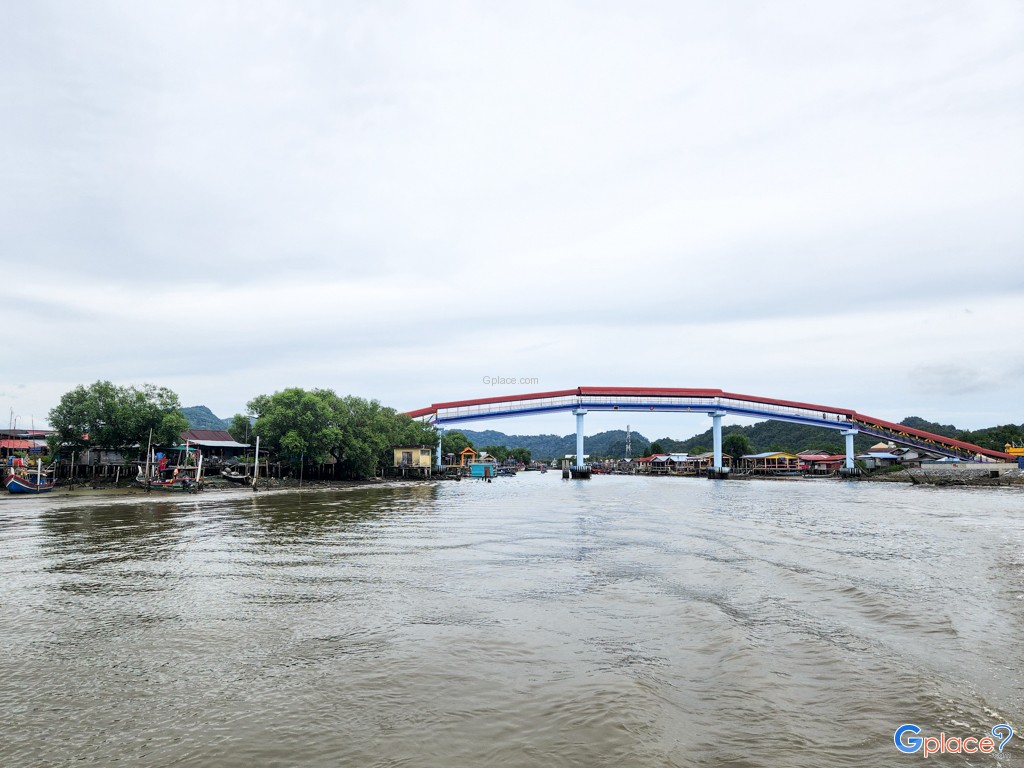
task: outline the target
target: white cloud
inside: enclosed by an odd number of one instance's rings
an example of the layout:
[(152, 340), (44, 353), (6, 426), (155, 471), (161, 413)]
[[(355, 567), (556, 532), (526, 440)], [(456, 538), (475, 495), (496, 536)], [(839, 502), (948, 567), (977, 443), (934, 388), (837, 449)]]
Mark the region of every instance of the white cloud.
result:
[(99, 378), (163, 383), (227, 416), (255, 394), (294, 384), (335, 387), (410, 408), (436, 400), (492, 394), (477, 383), (484, 374), (537, 376), (545, 389), (592, 383), (706, 385), (854, 407), (884, 418), (914, 414), (970, 426), (1019, 420), (1020, 361), (1010, 329), (1021, 321), (1024, 177), (1022, 11), (1015, 3), (820, 6), (784, 3), (743, 8), (651, 2), (621, 6), (563, 3), (401, 5), (187, 3), (168, 7), (116, 2), (86, 6), (41, 3), (11, 7), (11, 23), (0, 31), (0, 147), (0, 252), (4, 255), (6, 301), (23, 312), (7, 359), (33, 361), (0, 373), (0, 389), (17, 411), (45, 412), (67, 388)]

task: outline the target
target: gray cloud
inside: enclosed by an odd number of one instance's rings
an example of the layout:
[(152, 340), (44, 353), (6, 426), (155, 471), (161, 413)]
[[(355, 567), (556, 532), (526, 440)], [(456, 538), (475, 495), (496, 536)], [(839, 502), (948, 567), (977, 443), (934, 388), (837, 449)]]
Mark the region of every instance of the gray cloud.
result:
[(995, 388), (998, 382), (985, 373), (954, 364), (936, 364), (913, 368), (908, 374), (913, 383), (927, 393), (950, 396), (971, 395)]
[[(480, 371), (514, 370), (561, 387), (596, 381), (724, 386), (769, 394), (872, 404), (854, 371), (901, 371), (896, 403), (932, 408), (935, 419), (950, 421), (977, 385), (1005, 395), (971, 420), (1007, 420), (998, 403), (1020, 400), (1020, 378), (971, 379), (1001, 347), (976, 329), (1023, 320), (1024, 150), (1018, 137), (1024, 69), (1022, 11), (1013, 3), (939, 7), (925, 3), (815, 7), (786, 2), (743, 10), (655, 2), (638, 7), (527, 3), (514, 6), (272, 3), (244, 9), (227, 4), (42, 3), (12, 5), (0, 33), (0, 179), (0, 238), (7, 301), (29, 315), (49, 354), (33, 357), (31, 395), (7, 396), (18, 409), (45, 410), (66, 388), (98, 378), (176, 382), (185, 400), (233, 405), (290, 380), (369, 393), (406, 405), (475, 394)], [(950, 345), (916, 340), (909, 354), (890, 341), (944, 322)], [(31, 341), (12, 340), (11, 353), (31, 355)], [(403, 371), (416, 371), (417, 391), (398, 383)]]

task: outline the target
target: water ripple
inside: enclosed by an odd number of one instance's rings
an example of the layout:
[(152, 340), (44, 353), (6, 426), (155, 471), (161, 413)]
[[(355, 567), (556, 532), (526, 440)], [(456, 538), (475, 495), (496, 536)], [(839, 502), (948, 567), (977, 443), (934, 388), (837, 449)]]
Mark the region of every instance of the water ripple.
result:
[(0, 714), (5, 725), (0, 761), (5, 767), (121, 763), (144, 766), (359, 765), (368, 766), (869, 766), (895, 763), (892, 730), (910, 720), (928, 730), (978, 736), (998, 721), (1024, 726), (1024, 503), (1006, 490), (906, 489), (842, 483), (709, 482), (696, 480), (599, 477), (583, 484), (530, 473), (492, 483), (388, 484), (291, 493), (218, 492), (179, 498), (65, 496), (0, 502), (0, 641)]

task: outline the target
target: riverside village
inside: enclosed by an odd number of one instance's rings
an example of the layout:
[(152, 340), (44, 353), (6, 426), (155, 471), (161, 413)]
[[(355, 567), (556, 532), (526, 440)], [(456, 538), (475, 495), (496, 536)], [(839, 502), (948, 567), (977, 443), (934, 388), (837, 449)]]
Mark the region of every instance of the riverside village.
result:
[[(950, 436), (913, 426), (913, 419), (895, 425), (848, 411), (822, 411), (823, 406), (691, 390), (578, 390), (442, 404), (403, 414), (372, 401), (338, 396), (328, 390), (287, 390), (253, 399), (247, 413), (223, 421), (202, 407), (181, 409), (173, 392), (147, 385), (143, 392), (99, 382), (68, 393), (51, 413), (51, 428), (20, 428), (12, 411), (7, 427), (0, 430), (0, 452), (6, 488), (12, 495), (78, 488), (197, 492), (213, 487), (262, 489), (357, 480), (504, 480), (522, 472), (552, 473), (566, 479), (587, 479), (606, 474), (719, 479), (831, 479), (963, 485), (1018, 485), (1024, 466), (1024, 440), (1019, 440), (1024, 429), (1009, 425), (987, 434)], [(585, 437), (583, 423), (586, 408), (629, 411), (653, 406), (706, 409), (715, 424), (709, 434), (685, 442), (666, 438), (653, 442), (629, 429)], [(567, 405), (577, 417), (577, 435), (566, 435), (560, 444), (539, 445), (537, 437), (501, 435), (495, 444), (481, 444), (461, 423), (518, 408), (530, 408), (557, 401)], [(777, 427), (772, 446), (755, 451), (758, 427), (721, 429), (721, 416), (737, 407), (737, 397), (746, 412), (759, 408)], [(845, 452), (823, 428), (807, 427), (817, 421), (825, 427), (841, 427)], [(117, 428), (116, 412), (134, 431)], [(295, 425), (310, 424), (310, 411), (320, 419), (302, 431)], [(715, 447), (694, 446), (704, 438)]]

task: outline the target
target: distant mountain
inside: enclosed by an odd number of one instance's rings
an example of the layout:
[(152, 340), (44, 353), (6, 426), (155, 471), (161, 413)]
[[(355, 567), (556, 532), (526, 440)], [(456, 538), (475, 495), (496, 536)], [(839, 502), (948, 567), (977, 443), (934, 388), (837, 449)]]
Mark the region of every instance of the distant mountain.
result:
[[(753, 452), (781, 450), (795, 453), (806, 450), (822, 450), (832, 454), (845, 453), (845, 442), (838, 430), (770, 420), (747, 426), (723, 426), (723, 437), (736, 432), (746, 435)], [(529, 449), (534, 459), (552, 459), (575, 453), (575, 434), (508, 435), (494, 430), (457, 430), (465, 434), (477, 449), (490, 445)], [(970, 431), (928, 421), (911, 415), (900, 424), (1001, 451), (1006, 443), (1024, 444), (1024, 425), (1005, 425)], [(610, 430), (586, 437), (585, 452), (594, 458), (622, 458), (625, 454), (625, 430)], [(663, 437), (657, 440), (666, 452), (702, 452), (711, 450), (713, 444), (712, 429), (684, 440)], [(181, 408), (192, 429), (226, 430), (232, 420), (218, 418), (207, 406)], [(635, 430), (631, 435), (632, 457), (647, 455), (651, 441)], [(855, 451), (862, 452), (878, 442), (878, 438), (861, 433), (855, 439)]]
[(209, 408), (204, 405), (187, 407), (181, 409), (187, 420), (191, 429), (226, 430), (231, 423), (231, 419), (221, 419), (214, 414)]
[[(809, 450), (822, 450), (832, 454), (845, 453), (845, 442), (838, 430), (770, 420), (747, 426), (723, 426), (723, 437), (733, 433), (745, 434), (753, 452), (780, 450), (794, 453)], [(461, 430), (478, 448), (488, 445), (502, 445), (509, 448), (527, 447), (535, 458), (548, 459), (575, 453), (575, 433), (561, 437), (554, 435), (509, 435), (491, 430), (481, 432)], [(907, 417), (900, 424), (1001, 451), (1008, 441), (1024, 445), (1024, 425), (1005, 425), (970, 431), (927, 421), (918, 417)], [(625, 452), (625, 431), (615, 430), (587, 436), (584, 451), (595, 458), (622, 458)], [(713, 443), (712, 429), (684, 440), (663, 437), (657, 440), (666, 452), (703, 452), (711, 450)], [(645, 455), (651, 441), (634, 431), (631, 438), (632, 456), (637, 457)], [(879, 442), (878, 438), (861, 433), (855, 439), (855, 451), (862, 452)]]
[[(460, 430), (478, 449), (489, 445), (498, 445), (510, 448), (527, 448), (534, 459), (545, 459), (560, 458), (568, 454), (574, 454), (576, 450), (576, 433), (562, 436), (552, 434), (532, 435), (510, 435), (492, 430), (481, 431)], [(620, 458), (624, 456), (626, 432), (622, 430), (610, 430), (586, 437), (585, 452), (595, 458)], [(631, 432), (631, 448), (633, 457), (646, 455), (650, 442), (647, 438), (636, 432)]]
[[(778, 421), (764, 421), (750, 426), (729, 425), (722, 428), (723, 440), (728, 434), (738, 433), (746, 436), (754, 453), (776, 450), (794, 453), (807, 450), (821, 450), (832, 454), (845, 453), (845, 441), (837, 430)], [(666, 437), (657, 440), (666, 451), (695, 453), (710, 451), (713, 445), (713, 431), (709, 430), (685, 440), (678, 440)], [(862, 451), (877, 443), (879, 439), (860, 434), (855, 440), (855, 450)]]
[(1024, 440), (1024, 424), (1018, 425), (1010, 424), (984, 428), (972, 431), (959, 429), (952, 425), (944, 425), (927, 421), (918, 417), (909, 417), (900, 422), (904, 425), (949, 437), (995, 450), (1002, 450), (1007, 443), (1021, 444)]
[(964, 432), (952, 425), (945, 425), (928, 421), (919, 417), (911, 416), (902, 420), (900, 424), (947, 437), (956, 438), (959, 433)]

